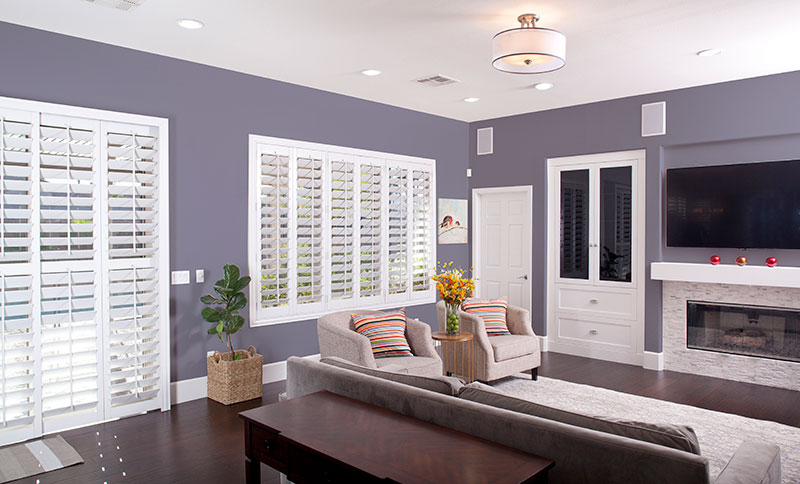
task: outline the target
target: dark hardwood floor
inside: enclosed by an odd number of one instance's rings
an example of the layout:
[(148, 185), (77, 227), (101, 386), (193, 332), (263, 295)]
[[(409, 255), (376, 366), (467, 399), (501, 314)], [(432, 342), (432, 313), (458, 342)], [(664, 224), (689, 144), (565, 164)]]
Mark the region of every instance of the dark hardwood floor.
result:
[[(223, 484), (244, 482), (243, 423), (237, 416), (240, 411), (275, 402), (286, 383), (280, 382), (264, 386), (264, 396), (260, 399), (227, 407), (206, 399), (198, 400), (178, 405), (168, 412), (156, 412), (60, 433), (86, 460), (83, 464), (14, 482), (49, 484), (175, 483), (196, 484), (204, 483)], [(755, 418), (769, 420), (800, 427), (800, 392), (665, 371), (655, 372), (633, 366), (544, 352), (540, 376), (565, 380)], [(262, 465), (262, 483), (277, 484), (278, 473)]]

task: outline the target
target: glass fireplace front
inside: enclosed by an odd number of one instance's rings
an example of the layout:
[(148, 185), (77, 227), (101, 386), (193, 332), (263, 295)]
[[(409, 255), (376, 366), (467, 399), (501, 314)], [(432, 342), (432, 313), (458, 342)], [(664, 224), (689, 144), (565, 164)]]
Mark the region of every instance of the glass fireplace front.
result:
[(687, 344), (688, 348), (792, 361), (800, 361), (800, 310), (768, 307), (725, 304), (695, 301), (687, 301)]

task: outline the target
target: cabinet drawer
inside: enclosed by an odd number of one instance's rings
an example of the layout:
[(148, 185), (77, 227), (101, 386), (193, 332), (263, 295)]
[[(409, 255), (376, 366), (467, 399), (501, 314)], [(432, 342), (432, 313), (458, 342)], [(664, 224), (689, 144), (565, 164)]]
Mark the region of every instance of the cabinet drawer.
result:
[(632, 327), (627, 324), (616, 324), (608, 322), (602, 322), (581, 320), (564, 317), (558, 317), (558, 337), (563, 340), (576, 340), (587, 343), (618, 347), (620, 349), (627, 348), (631, 348), (633, 344), (632, 333)]
[(593, 288), (589, 289), (565, 288), (561, 287), (557, 288), (558, 294), (558, 309), (564, 310), (581, 311), (586, 311), (607, 316), (615, 316), (629, 318), (635, 318), (636, 312), (636, 298), (634, 293), (607, 292)]
[(287, 478), (292, 481), (325, 484), (347, 483), (351, 484), (382, 483), (387, 481), (379, 479), (364, 472), (327, 458), (307, 451), (301, 447), (292, 446), (289, 451)]
[(253, 457), (270, 466), (279, 470), (285, 469), (288, 459), (288, 443), (278, 434), (254, 425), (251, 428), (251, 446)]

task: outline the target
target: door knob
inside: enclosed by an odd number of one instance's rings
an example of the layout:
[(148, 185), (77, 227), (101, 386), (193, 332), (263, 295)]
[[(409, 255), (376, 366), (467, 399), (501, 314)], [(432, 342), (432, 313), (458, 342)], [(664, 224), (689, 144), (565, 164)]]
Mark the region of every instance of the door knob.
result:
[(528, 278), (527, 274), (525, 275), (519, 276), (516, 278), (520, 279), (527, 280)]

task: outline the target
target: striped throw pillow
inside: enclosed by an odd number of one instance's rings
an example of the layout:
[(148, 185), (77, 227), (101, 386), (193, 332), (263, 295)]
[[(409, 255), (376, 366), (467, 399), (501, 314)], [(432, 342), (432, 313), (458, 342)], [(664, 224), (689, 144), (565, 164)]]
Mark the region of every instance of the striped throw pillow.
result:
[(484, 321), (486, 332), (488, 336), (506, 335), (511, 334), (508, 329), (506, 316), (508, 307), (507, 298), (504, 297), (496, 300), (491, 300), (469, 299), (462, 304), (462, 308), (465, 312), (479, 316)]
[(404, 311), (395, 311), (397, 312), (360, 315), (352, 315), (355, 330), (368, 338), (375, 358), (408, 356), (413, 356), (405, 335), (406, 323), (406, 317)]

